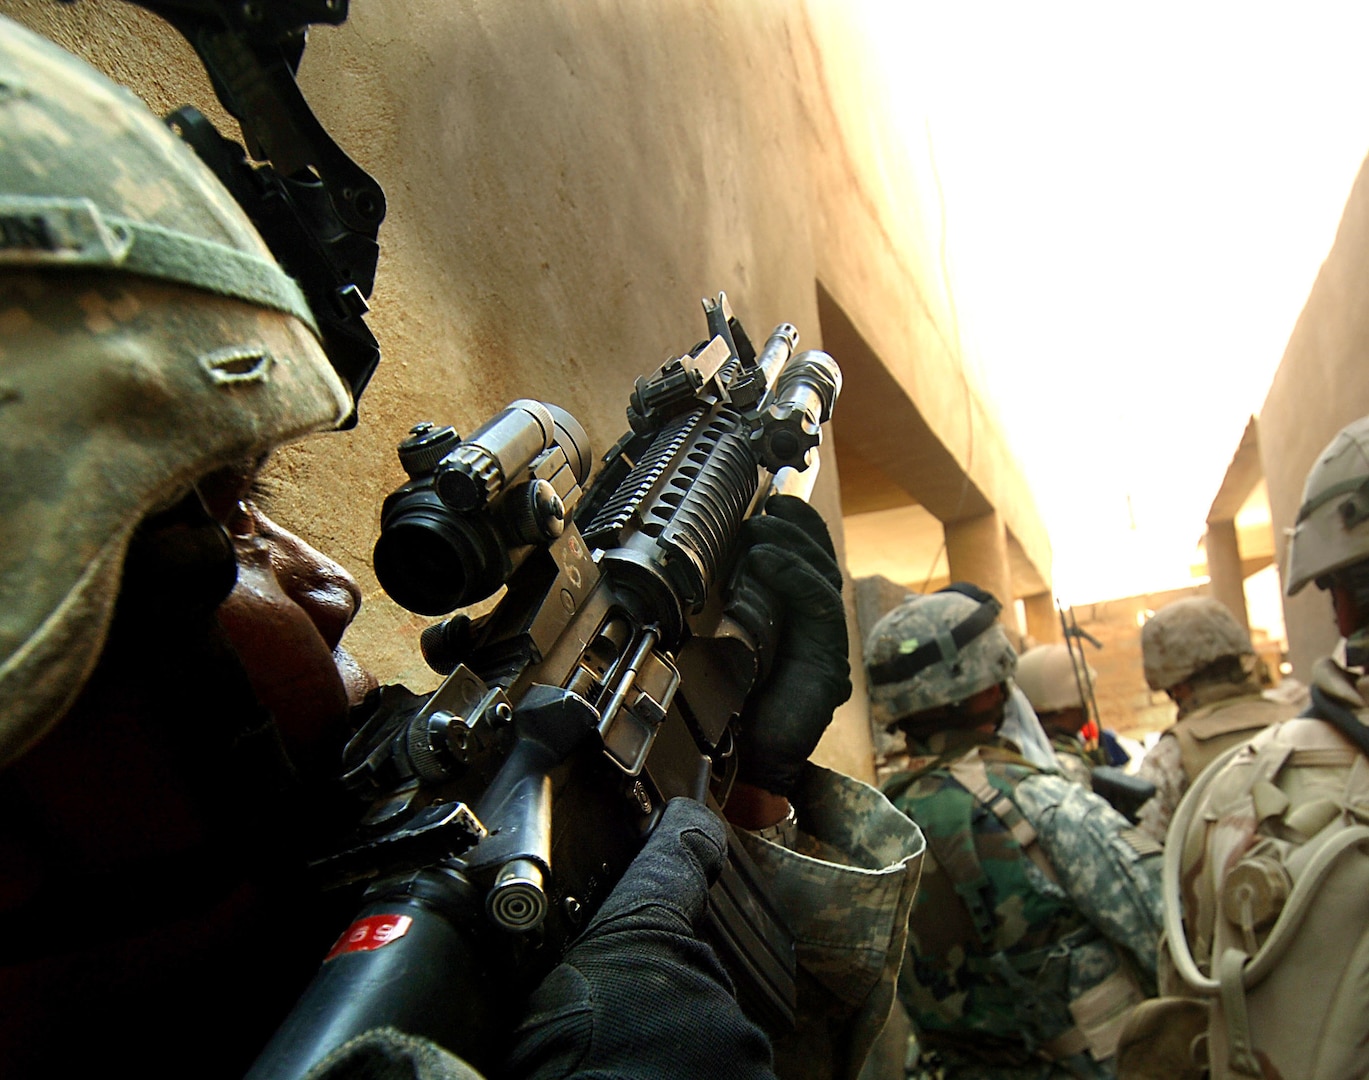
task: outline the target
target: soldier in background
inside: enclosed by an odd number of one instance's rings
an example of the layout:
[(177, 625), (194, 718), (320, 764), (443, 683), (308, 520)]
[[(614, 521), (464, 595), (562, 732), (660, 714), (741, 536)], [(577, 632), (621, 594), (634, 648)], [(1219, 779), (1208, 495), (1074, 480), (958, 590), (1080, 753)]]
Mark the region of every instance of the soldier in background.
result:
[(1308, 476), (1295, 529), (1289, 542), (1286, 587), (1291, 597), (1313, 582), (1329, 594), (1342, 643), (1312, 668), (1310, 710), (1295, 718), (1280, 721), (1233, 748), (1196, 779), (1176, 811), (1164, 872), (1166, 951), (1160, 998), (1136, 1009), (1123, 1035), (1119, 1074), (1128, 1080), (1182, 1080), (1316, 1076), (1320, 1080), (1357, 1080), (1369, 1074), (1369, 827), (1365, 824), (1369, 802), (1369, 440), (1369, 416), (1348, 424), (1324, 450)]
[(1247, 632), (1224, 605), (1209, 596), (1177, 600), (1158, 611), (1142, 628), (1141, 640), (1145, 678), (1152, 689), (1165, 691), (1178, 707), (1177, 722), (1165, 732), (1140, 765), (1139, 775), (1157, 786), (1156, 795), (1140, 810), (1140, 828), (1163, 845), (1173, 812), (1193, 779), (1225, 750), (1246, 740), (1270, 724), (1295, 715), (1295, 707), (1267, 699), (1255, 674), (1255, 652)]
[(885, 782), (884, 791), (926, 834), (928, 851), (910, 922), (908, 954), (899, 979), (900, 997), (913, 1022), (922, 1057), (913, 1076), (968, 1078), (1108, 1077), (1120, 1022), (1153, 984), (1159, 925), (1159, 850), (1094, 793), (1028, 761), (1001, 731), (1017, 658), (998, 619), (999, 602), (973, 585), (958, 584), (932, 595), (911, 598), (875, 624), (865, 649), (873, 715), (904, 730), (910, 753), (909, 769)]
[(1092, 768), (1108, 763), (1100, 749), (1086, 745), (1081, 732), (1089, 718), (1084, 685), (1096, 681), (1098, 675), (1090, 666), (1085, 673), (1079, 670), (1080, 660), (1064, 643), (1032, 647), (1019, 658), (1015, 676), (1016, 683), (1027, 697), (1049, 737), (1062, 774), (1086, 787), (1091, 787)]

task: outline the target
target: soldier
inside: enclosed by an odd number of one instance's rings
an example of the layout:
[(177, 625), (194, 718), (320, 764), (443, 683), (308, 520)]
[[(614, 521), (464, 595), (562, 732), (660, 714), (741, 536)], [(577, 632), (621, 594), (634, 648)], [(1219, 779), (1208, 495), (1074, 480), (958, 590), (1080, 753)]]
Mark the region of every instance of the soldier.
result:
[(1369, 416), (1349, 424), (1328, 444), (1310, 471), (1287, 553), (1286, 589), (1291, 597), (1313, 582), (1329, 594), (1342, 641), (1333, 656), (1317, 660), (1311, 676), (1311, 708), (1301, 716), (1276, 723), (1228, 751), (1196, 780), (1177, 809), (1165, 858), (1164, 893), (1167, 963), (1161, 963), (1163, 997), (1136, 1009), (1123, 1035), (1120, 1074), (1130, 1080), (1182, 1080), (1316, 1076), (1322, 1080), (1349, 1080), (1369, 1075), (1369, 958), (1365, 880), (1369, 880), (1369, 762)]
[[(275, 446), (338, 425), (354, 404), (320, 347), (309, 306), (216, 178), (136, 99), (52, 44), (0, 18), (0, 679), (0, 911), (13, 928), (0, 950), (0, 1073), (78, 1075), (126, 1065), (139, 1075), (239, 1076), (294, 1001), (346, 919), (303, 883), (300, 854), (324, 813), (350, 706), (372, 683), (338, 647), (360, 599), (347, 572), (271, 521), (255, 503), (255, 477)], [(818, 515), (801, 504), (754, 529), (743, 567), (771, 616), (790, 614), (773, 663), (803, 690), (777, 684), (748, 703), (753, 764), (747, 841), (774, 871), (780, 893), (810, 909), (791, 914), (810, 981), (836, 971), (843, 997), (813, 1028), (858, 1062), (891, 999), (922, 838), (877, 792), (804, 764), (848, 686), (839, 571)], [(518, 1047), (517, 1073), (551, 1077), (590, 1068), (661, 1075), (770, 1076), (770, 1044), (738, 1009), (725, 973), (692, 931), (726, 847), (721, 822), (695, 804), (672, 802), (653, 838), (562, 966), (534, 995)], [(355, 1053), (423, 1075), (470, 1075), (431, 1046), (381, 1038)], [(847, 866), (793, 854), (834, 818), (835, 837), (856, 806), (883, 823), (846, 839)], [(644, 1011), (634, 976), (649, 984), (663, 1008)], [(838, 963), (843, 932), (860, 963)]]
[(1141, 630), (1145, 678), (1152, 689), (1165, 691), (1178, 707), (1176, 723), (1165, 732), (1143, 760), (1138, 775), (1156, 785), (1156, 795), (1140, 809), (1140, 828), (1162, 845), (1174, 810), (1191, 781), (1226, 749), (1246, 740), (1269, 724), (1296, 714), (1296, 708), (1265, 698), (1255, 672), (1255, 653), (1248, 634), (1224, 605), (1210, 597), (1195, 597), (1178, 600), (1162, 608)]
[[(1079, 669), (1080, 661), (1065, 644), (1035, 646), (1018, 659), (1015, 680), (1028, 699), (1049, 736), (1063, 775), (1089, 788), (1092, 784), (1091, 769), (1107, 763), (1100, 749), (1086, 745), (1080, 733), (1089, 717), (1084, 688), (1084, 674)], [(1097, 673), (1088, 667), (1087, 680), (1096, 681)]]
[(885, 782), (884, 792), (923, 829), (929, 848), (910, 923), (909, 950), (898, 986), (924, 1054), (917, 1076), (1028, 1078), (1109, 1076), (1119, 1022), (1153, 982), (1159, 919), (1159, 850), (1093, 793), (1026, 760), (1000, 732), (1017, 658), (997, 617), (999, 602), (973, 585), (956, 584), (935, 594), (912, 598), (880, 620), (870, 633), (865, 655), (874, 716), (905, 731), (912, 757), (908, 771)]

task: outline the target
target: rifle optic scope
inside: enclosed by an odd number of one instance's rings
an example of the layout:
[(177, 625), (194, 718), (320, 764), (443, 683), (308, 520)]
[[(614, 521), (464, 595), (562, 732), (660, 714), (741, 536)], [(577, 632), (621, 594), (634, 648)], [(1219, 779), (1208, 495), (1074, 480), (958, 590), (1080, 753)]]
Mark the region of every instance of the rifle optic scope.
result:
[(593, 463), (588, 438), (580, 422), (559, 406), (528, 399), (513, 402), (464, 441), (452, 428), (419, 423), (399, 445), (397, 454), (411, 479), (386, 498), (381, 511), (381, 531), (373, 553), (375, 572), (383, 588), (398, 604), (420, 615), (441, 615), (483, 599), (496, 591), (536, 545), (552, 541), (561, 533)]

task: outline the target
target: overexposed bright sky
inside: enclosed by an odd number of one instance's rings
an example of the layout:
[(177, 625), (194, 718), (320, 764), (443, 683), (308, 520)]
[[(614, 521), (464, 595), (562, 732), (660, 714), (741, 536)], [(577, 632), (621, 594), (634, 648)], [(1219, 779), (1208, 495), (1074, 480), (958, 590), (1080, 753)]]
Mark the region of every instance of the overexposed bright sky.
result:
[(1369, 3), (989, 3), (970, 0), (864, 0), (898, 122), (915, 155), (930, 156), (943, 193), (949, 268), (962, 344), (1028, 477), (1052, 539), (1056, 593), (1074, 604), (1185, 585), (1206, 514), (1250, 414), (1258, 411), (1369, 146)]

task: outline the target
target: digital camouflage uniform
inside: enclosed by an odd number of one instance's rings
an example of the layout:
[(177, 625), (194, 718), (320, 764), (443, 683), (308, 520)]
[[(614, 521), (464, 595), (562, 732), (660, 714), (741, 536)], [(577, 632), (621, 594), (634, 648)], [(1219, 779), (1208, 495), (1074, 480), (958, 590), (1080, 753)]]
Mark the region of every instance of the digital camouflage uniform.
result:
[(1092, 789), (1092, 768), (1106, 764), (1105, 756), (1099, 748), (1088, 748), (1079, 737), (1062, 733), (1058, 733), (1051, 736), (1051, 744), (1056, 756), (1061, 774), (1072, 781)]
[[(865, 651), (873, 711), (878, 719), (898, 723), (908, 737), (909, 769), (884, 782), (885, 795), (922, 828), (928, 846), (910, 921), (908, 952), (899, 980), (900, 998), (910, 1017), (921, 1054), (914, 1075), (957, 1077), (1106, 1077), (1121, 1022), (1152, 984), (1160, 918), (1158, 849), (1089, 790), (1029, 761), (1001, 733), (1016, 656), (997, 621), (997, 602), (979, 590), (954, 586), (941, 593), (912, 598), (880, 620), (869, 634)], [(1002, 711), (993, 711), (994, 686)]]
[[(1159, 849), (1141, 838), (1122, 817), (1086, 789), (1033, 767), (1001, 738), (953, 731), (929, 740), (924, 757), (884, 786), (893, 803), (921, 825), (928, 843), (921, 886), (912, 913), (908, 956), (899, 981), (901, 997), (930, 1056), (924, 1075), (1022, 1077), (1104, 1076), (1122, 1018), (1152, 985), (1159, 923)], [(989, 805), (969, 789), (983, 790), (976, 770), (995, 792)]]
[(1246, 740), (1270, 724), (1296, 715), (1296, 707), (1265, 698), (1257, 681), (1253, 677), (1242, 683), (1216, 683), (1196, 685), (1188, 708), (1181, 712), (1176, 724), (1164, 733), (1144, 758), (1137, 774), (1156, 785), (1156, 794), (1139, 810), (1139, 827), (1158, 843), (1164, 843), (1174, 811), (1195, 775), (1227, 749)]
[(793, 851), (748, 832), (738, 832), (749, 853), (765, 874), (795, 939), (800, 970), (798, 1023), (795, 1033), (775, 1043), (775, 1071), (784, 1080), (855, 1077), (883, 1025), (896, 994), (896, 977), (904, 956), (908, 923), (925, 847), (921, 832), (879, 792), (855, 779), (809, 764), (792, 796), (800, 825)]

